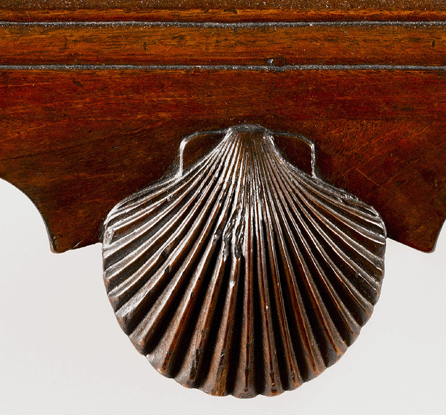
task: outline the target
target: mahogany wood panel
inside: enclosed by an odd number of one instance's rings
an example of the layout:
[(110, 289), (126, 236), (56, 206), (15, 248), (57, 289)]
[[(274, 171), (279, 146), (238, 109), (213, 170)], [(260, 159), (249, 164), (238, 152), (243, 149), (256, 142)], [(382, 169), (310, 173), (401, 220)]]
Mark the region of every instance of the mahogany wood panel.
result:
[(432, 24), (303, 24), (268, 25), (264, 24), (229, 25), (149, 24), (131, 22), (110, 24), (0, 24), (0, 63), (17, 65), (36, 64), (110, 64), (195, 65), (202, 64), (225, 65), (305, 65), (352, 64), (411, 65), (446, 65), (446, 26), (440, 23)]
[(0, 6), (0, 19), (5, 20), (28, 21), (38, 20), (42, 21), (55, 20), (137, 20), (168, 21), (299, 21), (368, 20), (440, 20), (446, 17), (446, 5), (443, 0), (367, 0), (363, 1), (323, 0), (267, 0), (263, 1), (243, 0), (188, 0), (184, 1), (174, 0), (151, 0), (142, 2), (138, 0), (116, 0), (105, 2), (98, 0), (37, 0), (31, 1), (3, 0)]
[(241, 123), (259, 124), (273, 130), (302, 134), (315, 142), (320, 175), (327, 181), (354, 194), (377, 209), (382, 215), (391, 238), (422, 250), (431, 250), (446, 213), (446, 166), (444, 162), (446, 151), (446, 95), (444, 71), (345, 70), (206, 70), (198, 68), (110, 70), (75, 70), (68, 67), (64, 69), (17, 70), (3, 69), (0, 73), (0, 176), (24, 191), (38, 207), (48, 226), (54, 249), (59, 252), (97, 242), (100, 235), (102, 222), (110, 209), (123, 198), (160, 178), (173, 163), (182, 138), (194, 132), (224, 128)]
[(334, 0), (147, 0), (143, 2), (136, 0), (112, 0), (105, 3), (99, 0), (2, 0), (2, 7), (14, 10), (40, 10), (45, 9), (51, 11), (55, 9), (65, 9), (70, 10), (82, 8), (88, 9), (105, 10), (116, 8), (139, 10), (144, 9), (157, 9), (182, 10), (206, 8), (224, 10), (228, 8), (254, 9), (258, 10), (283, 9), (317, 10), (322, 9), (357, 9), (394, 10), (394, 11), (423, 9), (430, 10), (435, 9), (446, 10), (445, 3), (441, 0)]

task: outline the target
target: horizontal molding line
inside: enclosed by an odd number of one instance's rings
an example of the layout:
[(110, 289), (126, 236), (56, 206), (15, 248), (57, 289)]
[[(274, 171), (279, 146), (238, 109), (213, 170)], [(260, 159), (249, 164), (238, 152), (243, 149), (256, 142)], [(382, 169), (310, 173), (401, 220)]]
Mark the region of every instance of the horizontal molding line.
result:
[(99, 22), (90, 22), (86, 21), (76, 22), (51, 22), (16, 22), (0, 21), (0, 27), (17, 26), (65, 27), (118, 27), (122, 26), (135, 27), (186, 27), (221, 28), (234, 28), (279, 27), (305, 27), (320, 26), (324, 27), (335, 26), (362, 26), (366, 27), (375, 26), (396, 26), (419, 27), (441, 26), (446, 27), (446, 21), (413, 21), (409, 22), (399, 21), (355, 21), (321, 22), (241, 22), (237, 23), (209, 22), (151, 22), (129, 21)]
[(100, 70), (115, 71), (128, 71), (135, 70), (158, 71), (162, 70), (169, 71), (183, 70), (188, 71), (198, 70), (209, 71), (268, 71), (275, 72), (298, 71), (333, 71), (337, 70), (346, 71), (389, 71), (393, 70), (398, 71), (446, 71), (446, 66), (426, 66), (404, 65), (305, 65), (287, 65), (283, 66), (251, 65), (115, 65), (111, 64), (97, 65), (88, 64), (84, 65), (79, 64), (75, 65), (58, 65), (0, 65), (0, 71), (5, 70), (15, 70), (19, 71), (28, 70), (59, 71), (96, 71)]

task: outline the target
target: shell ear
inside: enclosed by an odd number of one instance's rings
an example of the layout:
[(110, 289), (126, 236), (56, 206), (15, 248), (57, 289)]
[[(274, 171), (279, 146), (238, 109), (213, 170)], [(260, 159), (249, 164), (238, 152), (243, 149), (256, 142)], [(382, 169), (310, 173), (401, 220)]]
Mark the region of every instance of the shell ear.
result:
[(310, 175), (315, 176), (317, 175), (316, 166), (316, 152), (314, 143), (303, 136), (283, 133), (274, 133), (275, 145), (285, 159), (300, 170)]
[[(386, 233), (383, 221), (375, 210), (353, 196), (322, 181), (314, 172), (314, 149), (305, 138), (269, 132), (257, 126), (243, 125), (221, 132), (200, 133), (188, 140), (182, 150), (183, 158), (181, 174), (167, 178), (118, 204), (106, 220), (103, 246), (104, 278), (109, 298), (119, 323), (139, 352), (145, 355), (158, 371), (188, 387), (195, 387), (213, 395), (234, 395), (238, 397), (252, 397), (258, 394), (273, 395), (296, 388), (304, 382), (314, 378), (339, 359), (356, 338), (371, 314), (380, 292), (383, 274)], [(292, 164), (294, 160), (304, 160), (309, 157), (310, 173)], [(292, 155), (287, 161), (277, 149), (277, 144)]]

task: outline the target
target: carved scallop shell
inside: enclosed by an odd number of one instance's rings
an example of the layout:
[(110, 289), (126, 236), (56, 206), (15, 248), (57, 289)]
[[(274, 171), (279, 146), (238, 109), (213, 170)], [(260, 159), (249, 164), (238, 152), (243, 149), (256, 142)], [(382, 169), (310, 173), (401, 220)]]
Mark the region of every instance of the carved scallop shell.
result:
[(322, 181), (315, 173), (308, 174), (288, 162), (276, 148), (273, 133), (260, 127), (245, 125), (228, 129), (220, 140), (218, 133), (206, 135), (205, 145), (217, 140), (214, 148), (189, 167), (185, 166), (184, 149), (191, 139), (183, 140), (178, 172), (116, 205), (106, 220), (103, 245), (104, 277), (108, 295), (119, 323), (134, 345), (161, 374), (175, 379), (184, 386), (198, 388), (213, 395), (234, 395), (238, 397), (252, 397), (258, 394), (275, 395), (295, 388), (315, 377), (338, 360), (353, 342), (368, 319), (379, 296), (382, 279), (386, 232), (383, 222), (375, 210), (349, 194)]

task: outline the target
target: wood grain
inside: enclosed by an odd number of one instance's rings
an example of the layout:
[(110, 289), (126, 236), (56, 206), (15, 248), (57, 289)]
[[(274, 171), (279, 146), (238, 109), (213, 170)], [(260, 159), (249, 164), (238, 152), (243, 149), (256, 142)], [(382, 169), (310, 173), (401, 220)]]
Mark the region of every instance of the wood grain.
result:
[(318, 65), (339, 64), (424, 65), (446, 65), (446, 26), (442, 24), (352, 24), (261, 25), (226, 25), (148, 24), (132, 22), (111, 24), (62, 24), (0, 25), (0, 63), (13, 65), (42, 64), (87, 64), (182, 65)]
[(382, 215), (391, 238), (425, 251), (432, 249), (446, 214), (446, 122), (443, 117), (446, 110), (445, 71), (341, 70), (205, 70), (196, 68), (131, 70), (68, 70), (1, 70), (0, 75), (0, 176), (26, 193), (35, 203), (45, 219), (55, 250), (59, 252), (97, 242), (100, 236), (102, 222), (110, 209), (120, 200), (163, 176), (174, 161), (181, 138), (194, 132), (225, 128), (242, 123), (259, 124), (273, 130), (301, 134), (316, 142), (319, 172), (326, 181), (355, 195), (376, 208)]
[(14, 21), (64, 21), (82, 20), (99, 21), (122, 20), (179, 21), (212, 21), (229, 22), (252, 21), (314, 21), (357, 20), (415, 20), (440, 20), (446, 17), (446, 6), (443, 0), (367, 0), (363, 1), (323, 0), (267, 0), (263, 1), (241, 0), (187, 0), (183, 1), (173, 0), (151, 0), (143, 2), (136, 0), (116, 0), (105, 2), (97, 0), (40, 0), (28, 1), (4, 0), (0, 5), (0, 19)]
[(14, 10), (40, 10), (45, 9), (51, 11), (55, 9), (64, 9), (71, 10), (80, 8), (106, 10), (114, 8), (133, 9), (157, 9), (182, 10), (204, 8), (223, 10), (229, 8), (242, 8), (262, 10), (275, 9), (298, 9), (307, 10), (330, 9), (363, 9), (392, 10), (398, 11), (416, 9), (435, 9), (446, 10), (443, 0), (346, 0), (231, 0), (148, 0), (142, 3), (138, 0), (112, 0), (106, 3), (98, 0), (2, 0), (2, 7)]

